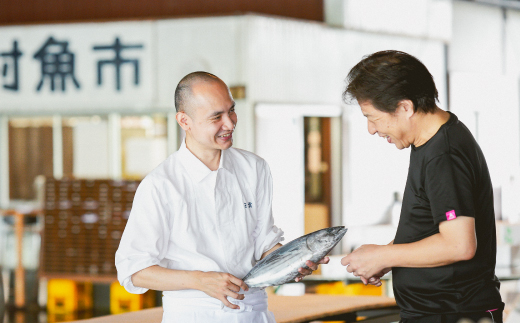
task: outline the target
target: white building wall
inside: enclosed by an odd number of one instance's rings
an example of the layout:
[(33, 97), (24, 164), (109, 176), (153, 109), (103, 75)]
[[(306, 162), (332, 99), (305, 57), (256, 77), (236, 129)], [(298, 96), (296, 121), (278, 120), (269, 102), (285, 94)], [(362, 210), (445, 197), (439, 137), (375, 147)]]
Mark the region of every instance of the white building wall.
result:
[(508, 74), (515, 75), (520, 75), (520, 11), (512, 10), (507, 10), (506, 15), (505, 41), (506, 49), (505, 58), (506, 56), (506, 70)]
[[(303, 117), (297, 114), (283, 118), (274, 117), (279, 113), (266, 113), (257, 115), (256, 127), (258, 136), (263, 140), (257, 140), (257, 153), (265, 159), (269, 165), (273, 180), (273, 198), (272, 205), (275, 224), (283, 229), (286, 242), (293, 240), (304, 234), (304, 210), (305, 198), (304, 189), (305, 185), (304, 178), (305, 173), (304, 164), (304, 140)], [(276, 106), (277, 110), (282, 110), (284, 106)]]
[(479, 143), (486, 157), (495, 191), (496, 208), (497, 216), (516, 221), (520, 218), (520, 205), (517, 201), (520, 190), (520, 130), (519, 104), (520, 28), (520, 15), (517, 11), (507, 10), (505, 17), (502, 8), (479, 5), (475, 3), (456, 1), (453, 6), (453, 39), (449, 51), (450, 95), (450, 108), (468, 127)]
[(453, 1), (453, 33), (449, 53), (449, 71), (502, 73), (503, 69), (503, 39), (502, 35), (503, 25), (502, 11), (499, 7), (486, 6), (464, 1)]
[(109, 163), (108, 124), (106, 120), (101, 120), (97, 123), (85, 122), (78, 123), (73, 129), (73, 164), (74, 176), (78, 178), (110, 178)]
[(325, 20), (328, 24), (354, 30), (373, 32), (383, 34), (391, 34), (429, 39), (435, 39), (449, 41), (451, 36), (452, 1), (446, 0), (325, 0), (324, 4)]

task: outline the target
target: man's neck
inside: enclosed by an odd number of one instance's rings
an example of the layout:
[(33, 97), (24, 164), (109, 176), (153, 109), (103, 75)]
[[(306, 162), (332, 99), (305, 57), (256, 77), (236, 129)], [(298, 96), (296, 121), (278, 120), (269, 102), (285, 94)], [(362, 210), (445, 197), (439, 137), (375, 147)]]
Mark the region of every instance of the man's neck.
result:
[(194, 140), (188, 136), (186, 138), (186, 146), (189, 151), (194, 155), (205, 165), (212, 171), (219, 169), (221, 154), (222, 150), (218, 149), (204, 149)]
[(417, 134), (414, 142), (414, 146), (418, 147), (424, 144), (430, 140), (438, 131), (442, 125), (448, 121), (450, 117), (449, 113), (437, 107), (434, 113), (417, 113), (413, 116), (416, 118), (415, 123), (415, 129), (417, 130)]

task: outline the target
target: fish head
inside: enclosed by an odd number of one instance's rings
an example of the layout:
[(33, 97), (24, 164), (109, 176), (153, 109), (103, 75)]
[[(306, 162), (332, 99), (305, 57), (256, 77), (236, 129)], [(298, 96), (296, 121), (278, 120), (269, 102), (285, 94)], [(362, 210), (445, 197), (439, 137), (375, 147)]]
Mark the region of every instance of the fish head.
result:
[(326, 249), (330, 249), (334, 247), (342, 238), (344, 236), (348, 229), (343, 226), (337, 226), (320, 230), (313, 233), (308, 236), (306, 242), (307, 242), (307, 246), (311, 251), (315, 252)]

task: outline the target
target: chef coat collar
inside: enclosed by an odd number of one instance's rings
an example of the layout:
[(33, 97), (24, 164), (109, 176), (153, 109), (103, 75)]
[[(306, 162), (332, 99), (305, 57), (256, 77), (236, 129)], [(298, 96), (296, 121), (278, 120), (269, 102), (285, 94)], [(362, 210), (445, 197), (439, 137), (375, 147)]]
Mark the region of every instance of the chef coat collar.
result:
[[(179, 152), (181, 156), (181, 160), (183, 165), (186, 169), (191, 177), (197, 182), (201, 181), (212, 172), (208, 167), (189, 150), (186, 146), (185, 139), (183, 139)], [(225, 169), (233, 173), (233, 169), (232, 164), (228, 155), (229, 153), (225, 150), (221, 150), (221, 155), (218, 170)]]

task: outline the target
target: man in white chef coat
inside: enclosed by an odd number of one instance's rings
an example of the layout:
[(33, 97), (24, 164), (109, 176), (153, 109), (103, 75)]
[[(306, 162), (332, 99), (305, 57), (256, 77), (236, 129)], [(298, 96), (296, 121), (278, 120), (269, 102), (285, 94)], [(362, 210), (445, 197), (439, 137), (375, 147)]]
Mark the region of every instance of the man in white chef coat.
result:
[[(267, 296), (264, 290), (249, 291), (247, 286), (240, 278), (245, 276), (255, 263), (280, 246), (284, 232), (275, 226), (271, 211), (272, 191), (272, 181), (269, 167), (263, 159), (250, 152), (232, 148), (233, 132), (237, 122), (235, 103), (226, 84), (216, 76), (205, 72), (195, 72), (183, 77), (175, 91), (176, 120), (185, 131), (186, 137), (179, 150), (173, 154), (143, 179), (136, 192), (131, 213), (116, 254), (116, 264), (119, 282), (131, 293), (143, 293), (150, 289), (163, 291), (163, 322), (235, 322), (254, 323), (275, 322), (273, 315), (267, 309)], [(317, 264), (308, 261), (309, 269), (301, 268), (297, 282), (317, 268)], [(327, 257), (318, 263), (328, 263)]]

